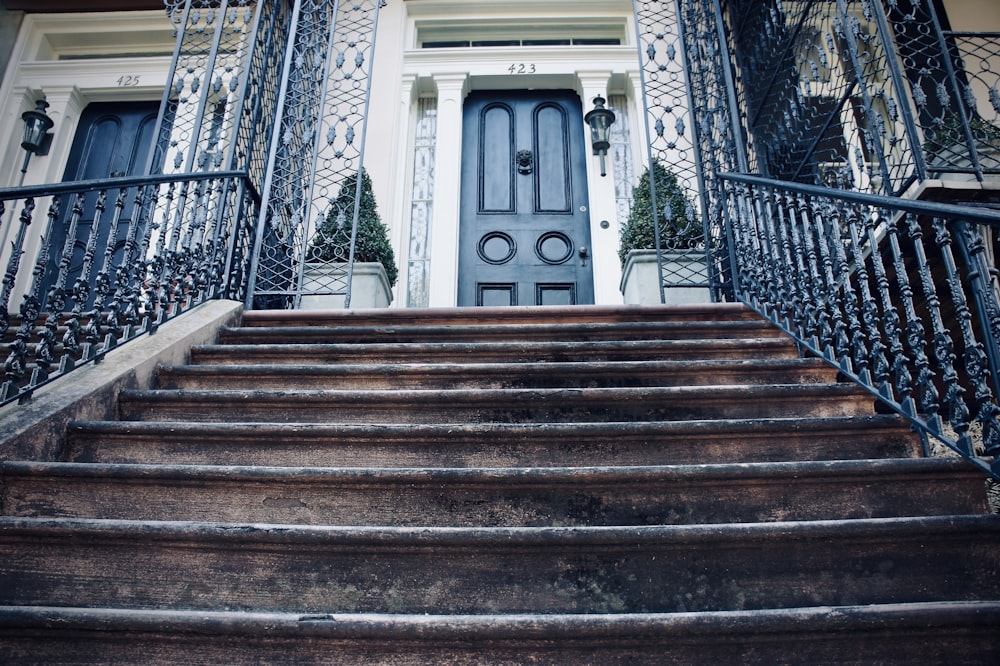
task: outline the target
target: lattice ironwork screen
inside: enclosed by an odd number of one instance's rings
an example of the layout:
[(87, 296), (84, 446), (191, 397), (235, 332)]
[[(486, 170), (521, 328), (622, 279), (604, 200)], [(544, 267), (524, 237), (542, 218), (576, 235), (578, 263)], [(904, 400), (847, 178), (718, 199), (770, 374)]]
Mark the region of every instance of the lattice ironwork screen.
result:
[(363, 156), (373, 51), (380, 0), (344, 3), (327, 0), (300, 0), (296, 5), (294, 29), (285, 58), (280, 98), (279, 126), (271, 150), (271, 164), (252, 267), (252, 287), (246, 305), (256, 308), (298, 308), (304, 295), (342, 296), (344, 306), (349, 306), (355, 236), (364, 181)]

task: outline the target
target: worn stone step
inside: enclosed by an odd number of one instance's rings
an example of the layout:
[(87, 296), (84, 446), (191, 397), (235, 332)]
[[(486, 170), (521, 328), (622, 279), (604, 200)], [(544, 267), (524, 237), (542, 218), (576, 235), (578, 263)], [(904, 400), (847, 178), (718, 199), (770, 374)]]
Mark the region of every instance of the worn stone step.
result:
[(533, 663), (614, 665), (679, 663), (694, 666), (846, 663), (915, 664), (984, 664), (1000, 662), (1000, 642), (990, 638), (1000, 629), (1000, 602), (983, 601), (816, 607), (751, 611), (645, 614), (442, 615), (180, 611), (38, 607), (0, 607), (0, 653), (8, 663), (205, 665), (293, 664), (299, 666), (329, 663), (333, 654), (341, 664), (402, 666), (483, 663), (512, 666)]
[(367, 424), (135, 422), (73, 422), (68, 425), (63, 460), (82, 462), (297, 466), (413, 467), (426, 466), (468, 467), (620, 465), (649, 465), (916, 457), (922, 451), (917, 436), (895, 415), (800, 419), (756, 419), (644, 422), (501, 424)]
[(297, 364), (165, 366), (157, 371), (157, 387), (161, 389), (270, 389), (323, 388), (330, 389), (451, 388), (600, 387), (831, 383), (837, 380), (838, 370), (818, 359), (777, 359), (773, 360), (703, 361), (647, 361), (512, 363), (420, 363), (315, 365)]
[(760, 338), (741, 340), (699, 340), (563, 342), (484, 342), (476, 343), (442, 342), (385, 344), (218, 344), (194, 346), (191, 350), (191, 363), (214, 365), (279, 363), (321, 365), (335, 363), (380, 363), (421, 361), (425, 363), (444, 362), (586, 362), (609, 361), (704, 360), (751, 360), (773, 358), (793, 359), (800, 356), (791, 340), (780, 338)]
[(495, 613), (651, 613), (923, 602), (994, 600), (1000, 595), (1000, 516), (989, 515), (681, 526), (528, 528), (334, 527), (284, 525), (17, 518), (0, 518), (0, 605), (122, 607), (200, 610), (470, 614)]
[(865, 391), (848, 384), (611, 388), (404, 390), (229, 390), (129, 390), (120, 392), (118, 400), (119, 417), (125, 420), (159, 420), (203, 422), (238, 421), (385, 423), (538, 422), (579, 422), (757, 418), (854, 416), (872, 413), (873, 399)]
[(573, 342), (648, 340), (676, 340), (776, 338), (785, 336), (780, 330), (762, 319), (745, 321), (684, 321), (593, 323), (561, 323), (466, 325), (459, 324), (437, 325), (425, 322), (417, 325), (339, 326), (292, 325), (269, 327), (253, 326), (225, 328), (219, 332), (219, 344), (351, 344), (436, 342), (445, 339), (455, 342), (518, 342), (559, 340)]
[(0, 463), (2, 513), (7, 516), (192, 521), (287, 523), (319, 525), (488, 526), (646, 525), (783, 521), (987, 513), (983, 472), (957, 458), (919, 459), (637, 467), (516, 468), (470, 469), (423, 468), (415, 469), (143, 465), (18, 462)]
[(444, 326), (476, 325), (481, 326), (522, 324), (608, 324), (619, 323), (679, 321), (761, 321), (761, 317), (743, 304), (735, 303), (703, 303), (699, 304), (659, 306), (546, 306), (492, 307), (404, 308), (390, 308), (363, 310), (254, 310), (245, 312), (242, 316), (241, 326), (257, 327), (315, 326), (321, 327), (366, 326), (374, 327), (423, 325)]

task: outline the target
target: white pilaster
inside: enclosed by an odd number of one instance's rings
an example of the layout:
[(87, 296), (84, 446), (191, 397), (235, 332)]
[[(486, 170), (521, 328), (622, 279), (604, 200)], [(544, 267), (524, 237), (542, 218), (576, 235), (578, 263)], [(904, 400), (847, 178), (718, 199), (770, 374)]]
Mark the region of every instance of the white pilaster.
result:
[[(590, 131), (586, 126), (580, 130), (585, 132), (585, 143), (588, 155), (587, 164), (591, 242), (593, 246), (591, 251), (596, 304), (620, 304), (624, 301), (619, 289), (621, 277), (621, 267), (617, 253), (619, 241), (617, 220), (616, 199), (613, 172), (615, 166), (609, 154), (607, 161), (608, 176), (601, 177), (599, 157), (592, 155)], [(576, 71), (585, 113), (594, 108), (593, 99), (598, 96), (608, 98), (607, 90), (612, 71)]]
[(431, 236), (429, 302), (430, 307), (448, 307), (457, 304), (458, 264), (458, 233), (459, 229), (463, 107), (464, 99), (468, 91), (468, 75), (464, 73), (443, 73), (432, 76), (438, 90), (438, 119), (435, 152), (434, 202)]

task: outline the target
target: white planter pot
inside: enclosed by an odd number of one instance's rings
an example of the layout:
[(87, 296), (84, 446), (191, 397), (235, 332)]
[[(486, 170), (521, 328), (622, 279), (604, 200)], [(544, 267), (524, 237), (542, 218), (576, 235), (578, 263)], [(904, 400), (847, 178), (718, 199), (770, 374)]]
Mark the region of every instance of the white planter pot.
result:
[[(626, 257), (620, 288), (625, 304), (636, 305), (652, 305), (661, 304), (658, 280), (656, 250), (631, 250)], [(700, 276), (707, 274), (707, 267), (704, 260), (682, 253), (664, 252), (664, 274), (668, 276), (674, 274)], [(665, 290), (665, 304), (686, 304), (711, 302), (711, 293), (708, 287), (670, 287)]]
[[(341, 294), (308, 293), (341, 290), (346, 279), (347, 263), (334, 263), (332, 264), (306, 264), (303, 280), (303, 294), (299, 308), (305, 310), (328, 309), (343, 309), (345, 297)], [(384, 267), (379, 262), (359, 263), (354, 264), (351, 294), (350, 309), (385, 308), (392, 302), (392, 293)]]

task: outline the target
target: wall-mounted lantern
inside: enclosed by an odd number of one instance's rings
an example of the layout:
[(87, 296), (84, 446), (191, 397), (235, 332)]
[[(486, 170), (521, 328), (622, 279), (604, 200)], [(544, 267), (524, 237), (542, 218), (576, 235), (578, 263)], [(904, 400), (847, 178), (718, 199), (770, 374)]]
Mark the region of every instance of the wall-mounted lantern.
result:
[(590, 128), (593, 154), (600, 156), (601, 176), (606, 176), (606, 165), (605, 160), (610, 144), (610, 127), (615, 121), (616, 115), (604, 106), (606, 101), (603, 97), (598, 96), (593, 99), (594, 109), (587, 113), (584, 118)]
[(36, 108), (25, 112), (21, 116), (24, 123), (24, 132), (21, 146), (25, 151), (25, 156), (21, 172), (21, 180), (22, 184), (32, 155), (47, 155), (51, 146), (52, 136), (48, 131), (54, 126), (54, 122), (45, 112), (49, 105), (44, 99), (36, 100)]

